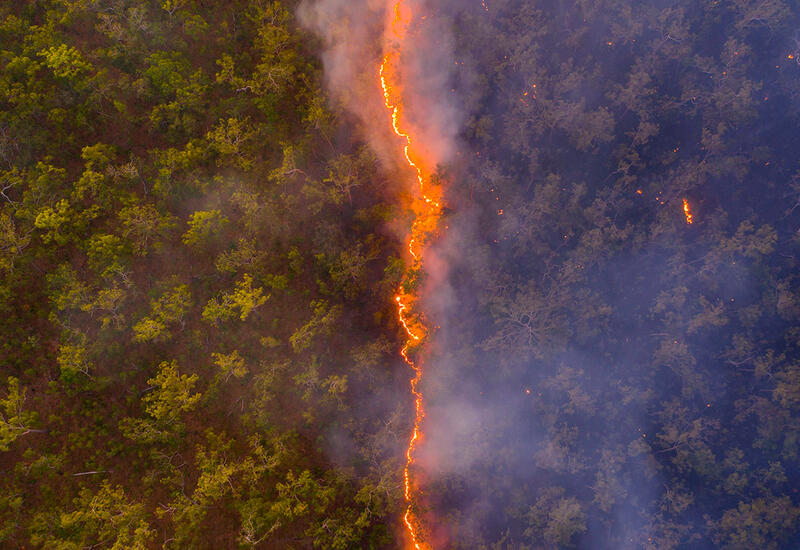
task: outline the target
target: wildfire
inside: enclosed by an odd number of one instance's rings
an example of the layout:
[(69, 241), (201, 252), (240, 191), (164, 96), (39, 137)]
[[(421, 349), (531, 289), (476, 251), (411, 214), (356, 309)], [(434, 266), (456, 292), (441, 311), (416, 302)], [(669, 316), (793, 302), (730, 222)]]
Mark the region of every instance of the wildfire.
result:
[(418, 389), (423, 376), (422, 361), (410, 356), (412, 349), (423, 342), (429, 331), (418, 312), (414, 312), (414, 305), (418, 299), (410, 284), (422, 267), (422, 256), (426, 244), (435, 233), (442, 211), (438, 198), (440, 190), (433, 185), (411, 131), (404, 128), (402, 91), (399, 77), (400, 49), (406, 38), (412, 18), (410, 11), (403, 6), (403, 0), (396, 0), (393, 4), (393, 18), (388, 28), (388, 47), (379, 70), (380, 82), (386, 108), (390, 112), (392, 127), (395, 134), (404, 141), (403, 150), (404, 159), (416, 175), (419, 198), (412, 203), (413, 220), (408, 238), (408, 249), (411, 259), (402, 283), (395, 296), (398, 319), (408, 337), (401, 351), (402, 359), (413, 369), (414, 375), (410, 383), (415, 406), (415, 415), (412, 433), (406, 451), (406, 462), (403, 472), (404, 494), (406, 509), (403, 519), (414, 549), (421, 550), (430, 547), (420, 540), (420, 521), (413, 512), (414, 488), (411, 474), (416, 446), (423, 436), (422, 422), (425, 415), (423, 395)]
[(687, 200), (684, 197), (683, 202), (683, 208), (686, 219), (686, 223), (691, 225), (692, 223), (693, 225), (693, 215), (691, 212), (690, 206)]

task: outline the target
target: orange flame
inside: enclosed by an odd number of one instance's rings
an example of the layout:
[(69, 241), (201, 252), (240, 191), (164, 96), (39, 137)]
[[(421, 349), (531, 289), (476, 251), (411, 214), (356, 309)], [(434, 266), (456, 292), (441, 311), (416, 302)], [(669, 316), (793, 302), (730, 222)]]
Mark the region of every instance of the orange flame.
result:
[(411, 131), (403, 128), (403, 105), (402, 92), (397, 73), (400, 60), (400, 45), (405, 41), (412, 18), (410, 11), (403, 8), (403, 0), (395, 0), (393, 7), (393, 19), (389, 27), (388, 51), (385, 55), (379, 70), (380, 82), (383, 93), (385, 106), (391, 115), (392, 129), (396, 135), (404, 140), (403, 155), (408, 166), (415, 171), (419, 196), (412, 205), (413, 218), (408, 239), (408, 250), (411, 257), (411, 264), (406, 271), (403, 283), (395, 295), (398, 319), (406, 334), (406, 342), (401, 351), (402, 359), (413, 369), (414, 375), (410, 383), (415, 406), (415, 415), (412, 433), (406, 451), (406, 462), (403, 472), (404, 496), (407, 506), (403, 518), (414, 549), (421, 550), (430, 547), (420, 540), (420, 521), (413, 511), (414, 487), (411, 474), (416, 446), (423, 437), (422, 424), (425, 415), (423, 395), (418, 388), (423, 376), (422, 362), (410, 357), (409, 351), (423, 342), (429, 331), (418, 312), (413, 312), (413, 304), (419, 300), (412, 290), (407, 290), (414, 276), (422, 267), (422, 255), (426, 244), (435, 233), (442, 213), (441, 205), (435, 197), (439, 197), (439, 191), (431, 182)]
[(686, 219), (686, 223), (691, 225), (692, 223), (693, 225), (693, 215), (691, 212), (690, 206), (687, 200), (684, 197), (683, 202), (683, 208)]

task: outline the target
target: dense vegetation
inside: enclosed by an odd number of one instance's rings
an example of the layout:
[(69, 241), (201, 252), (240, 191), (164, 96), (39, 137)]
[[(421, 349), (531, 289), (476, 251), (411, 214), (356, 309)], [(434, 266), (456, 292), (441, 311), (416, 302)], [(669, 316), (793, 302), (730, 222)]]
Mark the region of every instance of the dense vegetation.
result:
[[(392, 295), (402, 267), (391, 255), (397, 243), (386, 237), (386, 220), (397, 216), (379, 191), (385, 187), (372, 154), (354, 140), (327, 107), (320, 85), (320, 68), (296, 26), (292, 5), (274, 2), (82, 1), (4, 2), (0, 10), (0, 233), (0, 317), (2, 374), (0, 440), (0, 546), (7, 548), (350, 548), (382, 547), (391, 542), (399, 503), (399, 459), (409, 420), (406, 401), (382, 394), (399, 386)], [(370, 415), (355, 409), (353, 395), (371, 394)]]
[[(401, 469), (412, 413), (392, 295), (402, 276), (403, 212), (392, 180), (347, 115), (325, 95), (319, 42), (299, 27), (292, 0), (25, 0), (0, 6), (0, 548), (395, 549), (403, 543)], [(435, 16), (452, 18), (457, 55), (452, 89), (467, 119), (458, 162), (446, 167), (448, 227), (434, 251), (449, 264), (446, 288), (427, 301), (432, 326), (440, 327), (430, 345), (424, 390), (428, 404), (426, 447), (420, 450), (421, 510), (436, 548), (552, 550), (557, 548), (790, 550), (800, 541), (800, 165), (800, 35), (800, 8), (789, 0), (583, 1), (478, 0), (435, 4)], [(684, 218), (683, 199), (692, 207), (693, 224)]]

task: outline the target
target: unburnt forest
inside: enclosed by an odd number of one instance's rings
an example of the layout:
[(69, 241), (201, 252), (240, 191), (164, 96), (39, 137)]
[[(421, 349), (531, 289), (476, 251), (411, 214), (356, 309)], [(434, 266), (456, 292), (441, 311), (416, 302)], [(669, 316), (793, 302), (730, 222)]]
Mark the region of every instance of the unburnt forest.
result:
[(3, 372), (0, 408), (0, 546), (7, 548), (381, 548), (391, 544), (399, 501), (399, 461), (408, 405), (389, 391), (405, 382), (396, 368), (396, 325), (391, 297), (402, 269), (389, 221), (395, 218), (376, 159), (329, 108), (320, 86), (321, 67), (295, 21), (293, 3), (159, 1), (4, 2), (0, 8), (0, 364)]

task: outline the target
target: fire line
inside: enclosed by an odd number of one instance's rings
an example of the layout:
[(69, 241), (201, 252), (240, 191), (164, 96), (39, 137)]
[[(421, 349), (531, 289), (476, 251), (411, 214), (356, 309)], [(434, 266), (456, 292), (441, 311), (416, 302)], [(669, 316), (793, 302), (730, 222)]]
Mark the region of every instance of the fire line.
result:
[(403, 109), (403, 92), (398, 73), (401, 59), (401, 47), (407, 36), (412, 17), (409, 9), (403, 5), (403, 0), (396, 0), (393, 4), (393, 18), (388, 30), (388, 46), (380, 67), (379, 75), (385, 105), (391, 116), (392, 129), (397, 136), (403, 140), (403, 156), (408, 166), (415, 171), (419, 198), (413, 201), (412, 210), (414, 215), (410, 230), (407, 246), (411, 261), (406, 270), (403, 281), (395, 296), (398, 319), (406, 334), (406, 341), (401, 351), (402, 358), (413, 370), (414, 375), (410, 382), (415, 408), (415, 414), (412, 433), (406, 451), (406, 462), (403, 472), (404, 495), (406, 506), (403, 520), (415, 550), (428, 549), (429, 545), (421, 540), (419, 519), (414, 511), (414, 498), (415, 488), (412, 476), (415, 449), (423, 437), (424, 401), (419, 385), (423, 377), (423, 367), (422, 360), (411, 355), (415, 348), (423, 343), (429, 331), (419, 312), (413, 310), (419, 298), (411, 284), (422, 267), (422, 258), (425, 245), (435, 234), (442, 210), (437, 199), (440, 190), (430, 181), (430, 176), (411, 130), (404, 128)]

